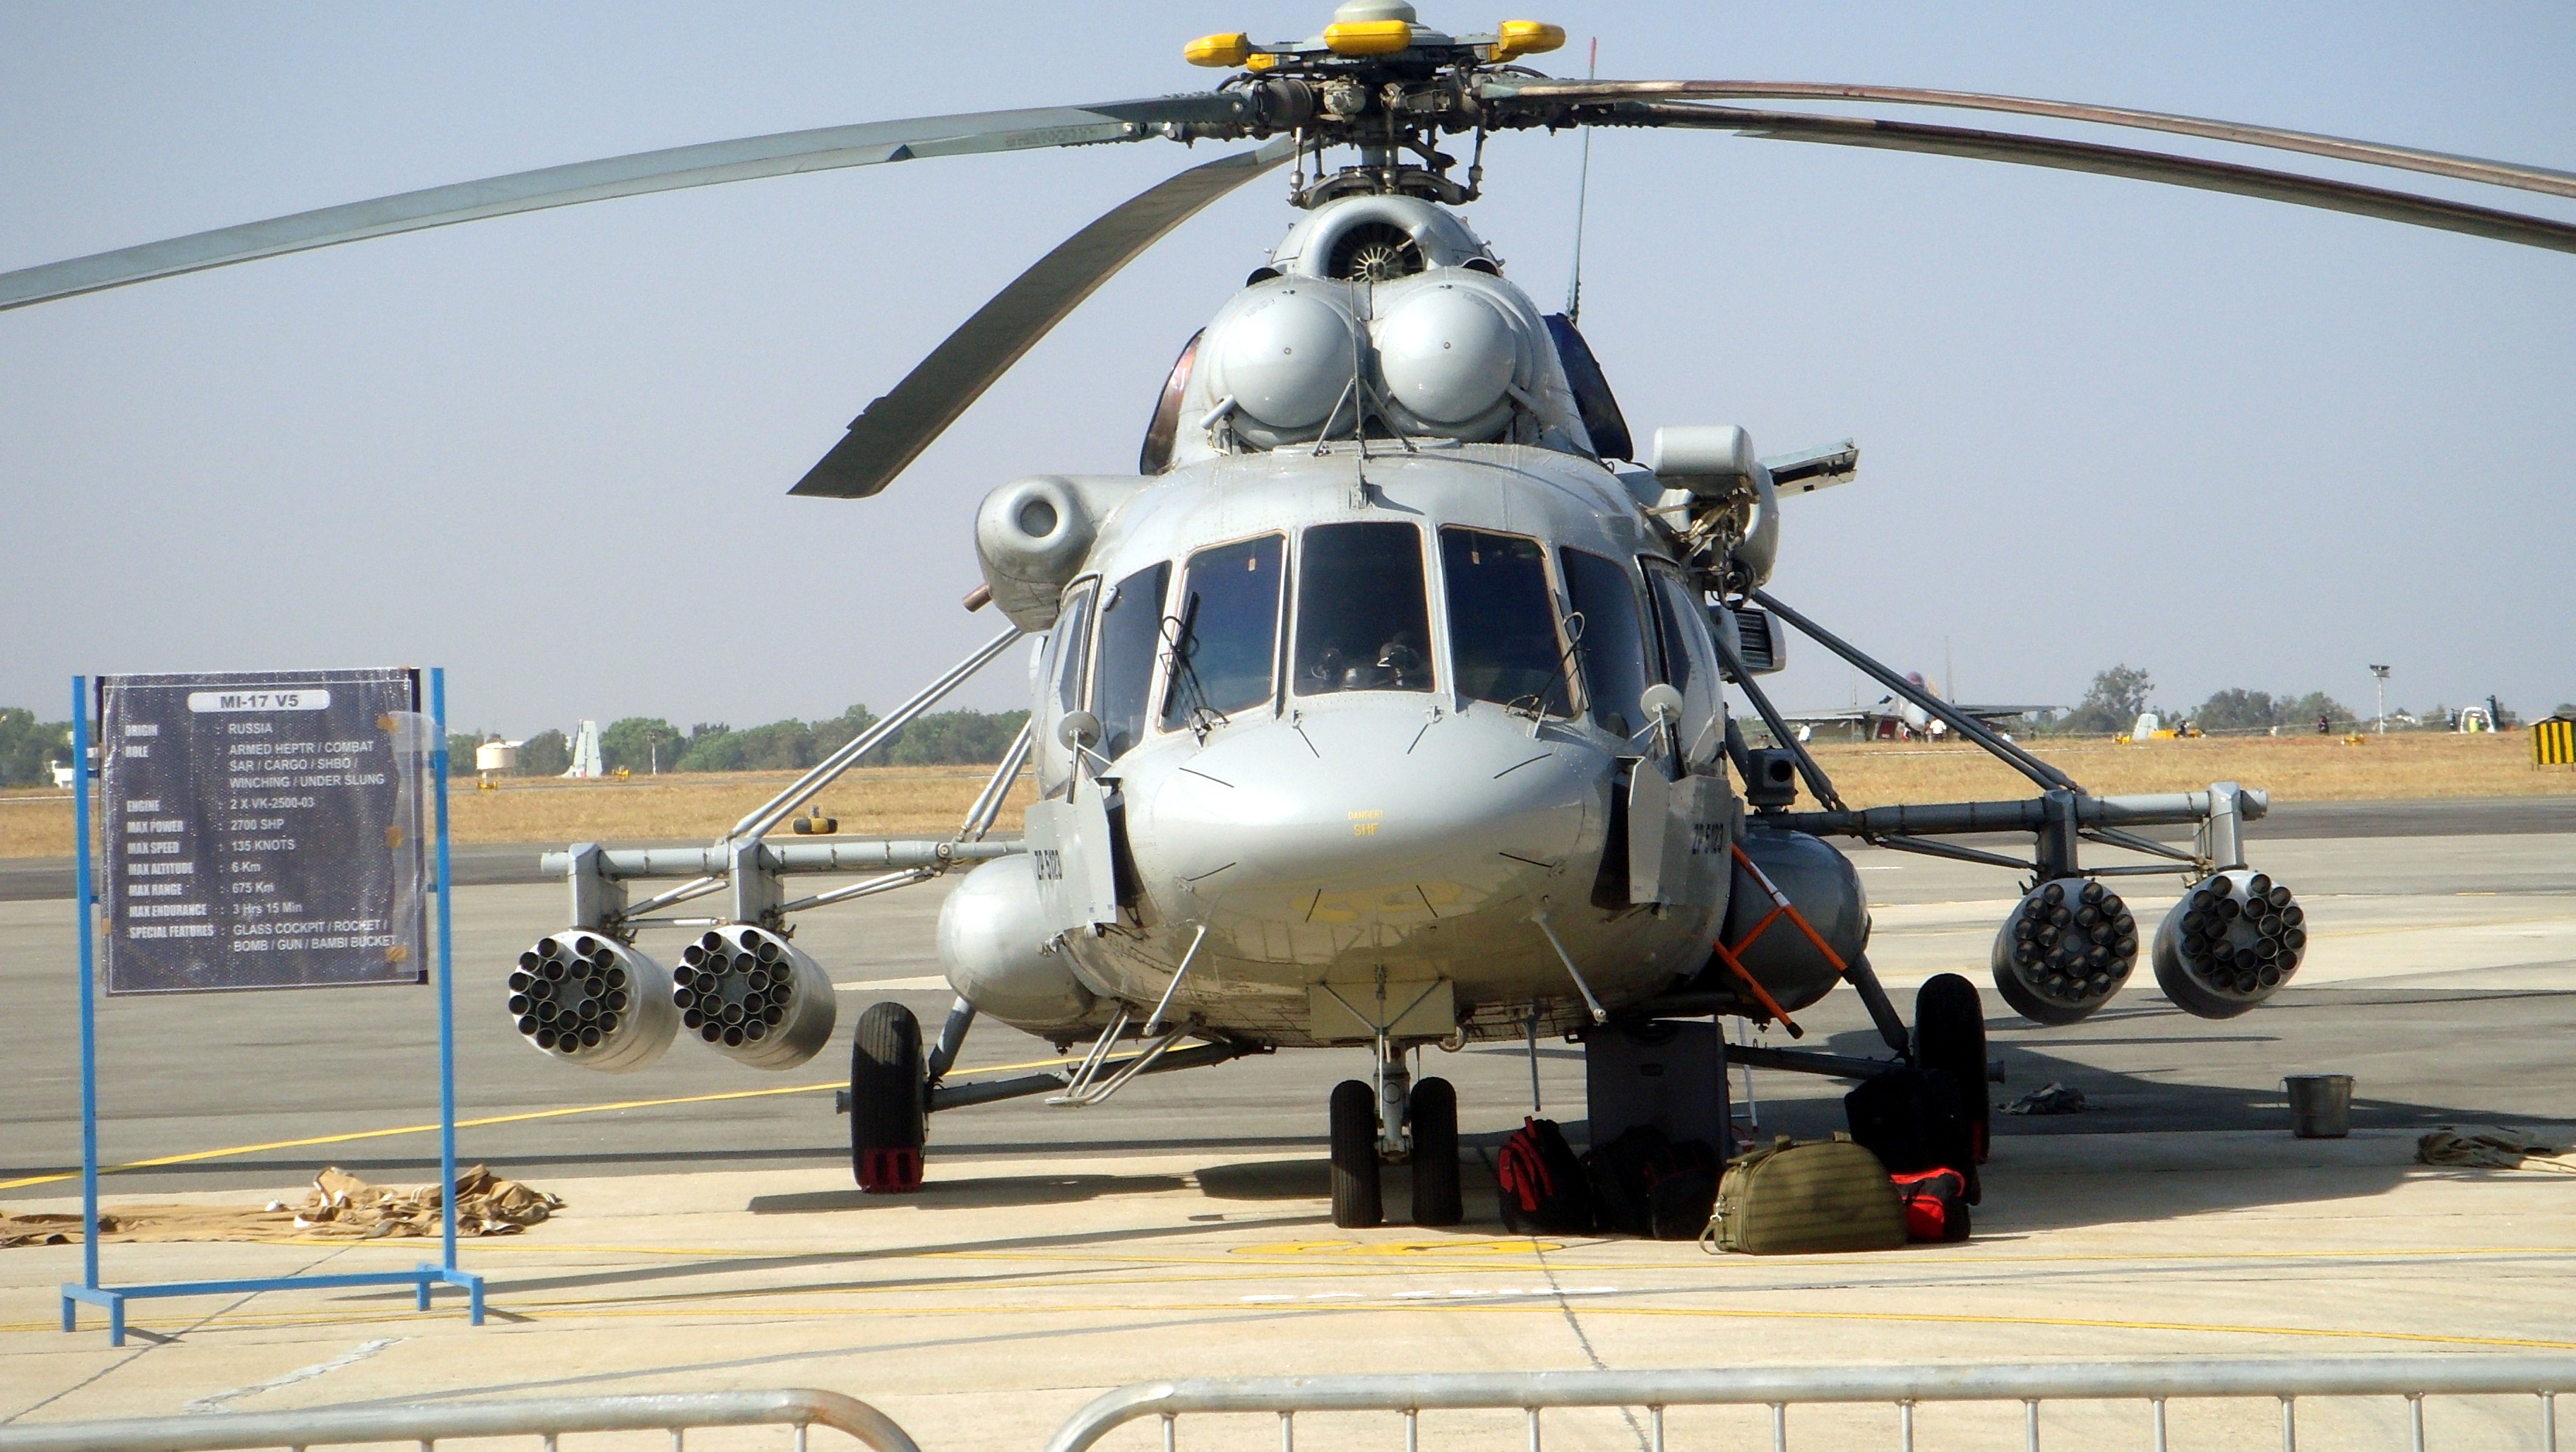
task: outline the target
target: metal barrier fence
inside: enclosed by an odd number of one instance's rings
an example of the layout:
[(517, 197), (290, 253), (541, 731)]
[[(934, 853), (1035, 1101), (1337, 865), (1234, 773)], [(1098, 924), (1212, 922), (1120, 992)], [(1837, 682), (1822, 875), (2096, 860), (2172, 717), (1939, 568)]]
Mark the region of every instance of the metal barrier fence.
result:
[[(1914, 1408), (1925, 1403), (2021, 1403), (2026, 1449), (2040, 1448), (2039, 1408), (2045, 1402), (2144, 1402), (2154, 1449), (2166, 1452), (2169, 1401), (2277, 1400), (2283, 1452), (2296, 1452), (2298, 1401), (2325, 1398), (2403, 1398), (2415, 1452), (2427, 1448), (2423, 1405), (2427, 1396), (2523, 1396), (2532, 1398), (2539, 1446), (2557, 1452), (2554, 1395), (2576, 1391), (2576, 1357), (2480, 1356), (2300, 1361), (2188, 1360), (2115, 1363), (1787, 1368), (1691, 1371), (1497, 1373), (1191, 1380), (1136, 1383), (1102, 1395), (1055, 1431), (1045, 1452), (1083, 1452), (1127, 1422), (1159, 1417), (1165, 1452), (1175, 1449), (1182, 1414), (1267, 1413), (1278, 1416), (1281, 1452), (1293, 1452), (1297, 1414), (1316, 1412), (1400, 1413), (1405, 1452), (1418, 1452), (1421, 1412), (1514, 1409), (1524, 1413), (1528, 1452), (1542, 1452), (1542, 1414), (1547, 1410), (1641, 1408), (1649, 1412), (1652, 1452), (1665, 1452), (1665, 1411), (1679, 1407), (1767, 1407), (1775, 1452), (1789, 1448), (1792, 1406), (1875, 1404), (1896, 1409), (1898, 1447), (1914, 1448)], [(687, 1430), (755, 1426), (792, 1427), (794, 1452), (806, 1452), (809, 1426), (839, 1430), (877, 1452), (920, 1452), (910, 1435), (882, 1413), (852, 1398), (816, 1389), (318, 1409), (0, 1428), (0, 1452), (214, 1452), (229, 1449), (410, 1442), (426, 1452), (448, 1439), (539, 1435), (550, 1452), (565, 1433), (666, 1431), (679, 1452)]]
[(225, 1413), (0, 1429), (0, 1452), (210, 1452), (227, 1449), (410, 1442), (429, 1452), (439, 1440), (538, 1435), (550, 1452), (565, 1433), (668, 1431), (673, 1452), (682, 1452), (686, 1430), (725, 1427), (782, 1426), (792, 1428), (794, 1452), (807, 1452), (807, 1428), (818, 1426), (844, 1433), (877, 1452), (920, 1452), (904, 1429), (873, 1407), (846, 1396), (821, 1390), (777, 1390), (319, 1409), (252, 1414)]
[(1138, 1383), (1104, 1394), (1059, 1428), (1045, 1452), (1084, 1452), (1116, 1427), (1141, 1418), (1160, 1417), (1165, 1452), (1177, 1447), (1177, 1419), (1184, 1414), (1269, 1412), (1279, 1416), (1281, 1452), (1293, 1452), (1296, 1413), (1305, 1412), (1400, 1412), (1405, 1452), (1419, 1448), (1419, 1413), (1432, 1410), (1522, 1410), (1529, 1452), (1541, 1452), (1541, 1415), (1547, 1409), (1642, 1408), (1650, 1412), (1652, 1452), (1665, 1452), (1665, 1409), (1686, 1406), (1768, 1407), (1775, 1452), (1790, 1446), (1789, 1408), (1801, 1404), (1881, 1404), (1897, 1409), (1899, 1448), (1914, 1448), (1914, 1408), (1921, 1403), (2022, 1403), (2025, 1448), (2040, 1448), (2039, 1406), (2044, 1402), (2147, 1402), (2154, 1449), (2166, 1452), (2168, 1401), (2218, 1399), (2277, 1399), (2284, 1452), (2297, 1448), (2297, 1402), (2303, 1398), (2405, 1398), (2415, 1452), (2426, 1448), (2423, 1399), (2432, 1395), (2523, 1395), (2535, 1398), (2533, 1415), (2542, 1448), (2557, 1452), (2554, 1394), (2576, 1390), (2576, 1357), (2416, 1357), (2285, 1362), (2190, 1360), (2121, 1363), (1797, 1368), (1694, 1371), (1444, 1374), (1187, 1380)]

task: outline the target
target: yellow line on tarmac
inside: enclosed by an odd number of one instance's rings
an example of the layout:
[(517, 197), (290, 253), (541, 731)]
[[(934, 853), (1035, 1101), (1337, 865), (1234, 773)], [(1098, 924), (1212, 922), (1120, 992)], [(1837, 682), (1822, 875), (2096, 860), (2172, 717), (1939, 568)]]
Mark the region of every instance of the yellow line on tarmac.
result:
[[(590, 1114), (819, 1092), (846, 1087), (838, 1083), (829, 1082), (767, 1089), (605, 1103), (457, 1120), (460, 1129)], [(441, 1126), (431, 1123), (245, 1145), (147, 1159), (101, 1167), (102, 1175), (242, 1156), (264, 1152), (434, 1132)], [(0, 1182), (0, 1191), (77, 1180), (80, 1172), (68, 1170)], [(1075, 1061), (1068, 1057), (1020, 1064), (979, 1066), (975, 1073), (997, 1073), (1052, 1067)]]
[(2490, 920), (2425, 924), (2404, 924), (2333, 929), (2310, 933), (2310, 941), (2436, 932), (2444, 932), (2540, 924), (2576, 922), (2576, 915), (2540, 915)]
[[(859, 1308), (715, 1306), (581, 1310), (534, 1310), (497, 1296), (490, 1303), (493, 1309), (527, 1321), (622, 1319), (777, 1320), (847, 1317), (989, 1317), (1015, 1315), (1160, 1315), (1232, 1313), (1248, 1316), (1346, 1315), (1352, 1312), (1425, 1311), (1472, 1315), (1561, 1316), (1564, 1312), (1552, 1296), (1521, 1305), (1463, 1304), (1442, 1301), (1300, 1304), (1235, 1302), (1140, 1304), (1085, 1302), (1057, 1305), (880, 1306)], [(2394, 1342), (2406, 1344), (2576, 1351), (2576, 1341), (2345, 1328), (2062, 1317), (1938, 1313), (1613, 1306), (1587, 1300), (1578, 1307), (1582, 1315), (2057, 1328)], [(336, 1314), (219, 1314), (212, 1323), (273, 1328), (437, 1319), (456, 1308), (450, 1304), (426, 1313), (387, 1310)], [(34, 1321), (0, 1325), (6, 1331), (49, 1329), (54, 1322)]]

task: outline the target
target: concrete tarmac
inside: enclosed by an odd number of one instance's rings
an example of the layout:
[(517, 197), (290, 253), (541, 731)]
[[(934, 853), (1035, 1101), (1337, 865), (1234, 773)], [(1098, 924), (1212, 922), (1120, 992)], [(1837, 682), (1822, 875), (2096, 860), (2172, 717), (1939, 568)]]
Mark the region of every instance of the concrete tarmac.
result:
[[(497, 1003), (502, 966), (562, 916), (560, 887), (496, 883), (457, 895), (460, 1000), (463, 1154), (566, 1195), (566, 1215), (519, 1238), (468, 1243), (465, 1262), (493, 1277), (494, 1324), (471, 1331), (453, 1308), (415, 1315), (407, 1293), (299, 1292), (142, 1305), (127, 1349), (56, 1331), (54, 1284), (79, 1277), (78, 1246), (0, 1250), (0, 1420), (172, 1412), (205, 1398), (241, 1411), (374, 1399), (818, 1384), (878, 1402), (932, 1448), (1029, 1446), (1099, 1389), (1145, 1376), (1337, 1371), (2576, 1349), (2564, 1310), (2576, 1271), (2576, 1189), (2563, 1174), (2436, 1170), (2411, 1164), (2415, 1133), (2437, 1123), (2576, 1124), (2576, 834), (2514, 831), (2264, 840), (2253, 859), (2301, 893), (2317, 937), (2296, 985), (2251, 1015), (2206, 1023), (2167, 1005), (2144, 967), (2110, 1009), (2068, 1030), (2027, 1027), (1990, 1002), (1989, 1032), (2016, 1093), (2054, 1080), (2083, 1088), (2094, 1114), (1999, 1119), (1975, 1241), (1868, 1257), (1710, 1258), (1688, 1244), (1502, 1234), (1491, 1197), (1491, 1144), (1529, 1110), (1529, 1064), (1516, 1047), (1425, 1057), (1460, 1087), (1470, 1222), (1454, 1231), (1335, 1231), (1327, 1216), (1322, 1104), (1332, 1081), (1367, 1072), (1362, 1051), (1299, 1051), (1146, 1081), (1091, 1111), (1016, 1101), (941, 1115), (923, 1196), (865, 1200), (850, 1185), (834, 1054), (782, 1075), (756, 1075), (686, 1043), (643, 1072), (611, 1078), (562, 1069), (516, 1042)], [(434, 1176), (434, 998), (423, 990), (108, 1001), (101, 1016), (104, 1161), (213, 1155), (107, 1177), (108, 1199), (290, 1200), (325, 1162), (393, 1183)], [(76, 1209), (78, 1105), (69, 903), (0, 903), (0, 1048), (12, 1085), (0, 1108), (0, 1204)], [(1866, 849), (1855, 854), (1878, 915), (1872, 956), (1893, 986), (1982, 965), (2014, 890), (2003, 872)], [(814, 915), (798, 938), (844, 983), (843, 1012), (893, 996), (931, 1020), (949, 1001), (930, 950), (939, 885)], [(422, 1244), (105, 1245), (110, 1282), (411, 1265)], [(2304, 1143), (2287, 1135), (2280, 1077), (2310, 1070), (2357, 1076), (2354, 1138)], [(1838, 1082), (1767, 1072), (1752, 1077), (1761, 1131), (1816, 1136), (1840, 1126)], [(2020, 1445), (2019, 1408), (1924, 1412), (1923, 1446)], [(2455, 1445), (2539, 1445), (2526, 1411), (2474, 1402), (2436, 1408)], [(2277, 1437), (2273, 1407), (2176, 1408), (2175, 1446)], [(2302, 1410), (2316, 1446), (2403, 1438), (2402, 1406)], [(2050, 1446), (2145, 1440), (2142, 1410), (2049, 1410)], [(1538, 1056), (1545, 1112), (1582, 1130), (1580, 1050), (1551, 1043)], [(1878, 1053), (1864, 1017), (1844, 994), (1802, 1014), (1812, 1047)], [(970, 1042), (963, 1075), (1055, 1057), (1053, 1047), (985, 1023)], [(1629, 1420), (1607, 1412), (1550, 1420), (1550, 1446), (1642, 1447)], [(1799, 1413), (1818, 1446), (1891, 1435), (1892, 1412)], [(1424, 1441), (1445, 1446), (1522, 1434), (1517, 1417), (1424, 1419)], [(1696, 1444), (1768, 1431), (1755, 1417), (1675, 1413)], [(1274, 1421), (1184, 1428), (1189, 1444), (1278, 1441)], [(1305, 1435), (1396, 1442), (1390, 1419), (1317, 1422)], [(2139, 878), (2128, 895), (2150, 921), (2176, 884)], [(1407, 1179), (1389, 1172), (1390, 1216), (1402, 1220)], [(1152, 1446), (1150, 1426), (1110, 1445)]]

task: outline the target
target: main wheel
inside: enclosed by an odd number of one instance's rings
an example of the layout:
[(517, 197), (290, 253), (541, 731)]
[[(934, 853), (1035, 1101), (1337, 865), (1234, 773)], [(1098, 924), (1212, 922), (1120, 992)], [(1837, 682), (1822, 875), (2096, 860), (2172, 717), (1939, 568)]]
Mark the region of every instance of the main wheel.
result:
[(1460, 1162), (1458, 1150), (1456, 1091), (1447, 1080), (1431, 1076), (1412, 1085), (1408, 1105), (1412, 1142), (1412, 1221), (1419, 1227), (1443, 1227), (1458, 1224), (1463, 1217)]
[(1918, 992), (1913, 1037), (1914, 1060), (1918, 1068), (1946, 1073), (1959, 1097), (1958, 1111), (1970, 1130), (1973, 1164), (1961, 1167), (1972, 1203), (1982, 1198), (1976, 1167), (1988, 1158), (1991, 1127), (1991, 1110), (1987, 1069), (1987, 1047), (1980, 995), (1972, 982), (1958, 974), (1940, 974), (1926, 982)]
[(1329, 1104), (1332, 1213), (1335, 1226), (1343, 1228), (1376, 1227), (1383, 1221), (1378, 1153), (1378, 1114), (1376, 1094), (1371, 1084), (1356, 1080), (1339, 1083), (1331, 1093)]
[(920, 1189), (926, 1133), (922, 1047), (919, 1023), (911, 1011), (899, 1002), (879, 1002), (861, 1014), (853, 1036), (850, 1099), (853, 1169), (858, 1185), (864, 1193), (907, 1193)]

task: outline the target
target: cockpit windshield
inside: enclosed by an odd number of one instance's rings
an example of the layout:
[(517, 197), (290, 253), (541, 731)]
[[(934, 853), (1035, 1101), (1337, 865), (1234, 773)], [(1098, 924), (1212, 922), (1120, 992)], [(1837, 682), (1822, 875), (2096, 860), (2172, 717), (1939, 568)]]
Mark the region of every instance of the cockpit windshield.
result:
[(1293, 684), (1298, 693), (1309, 696), (1351, 690), (1429, 691), (1433, 685), (1420, 529), (1410, 523), (1354, 522), (1314, 526), (1302, 535)]
[(1271, 701), (1282, 588), (1284, 537), (1274, 534), (1202, 550), (1188, 557), (1180, 599), (1165, 626), (1170, 661), (1161, 716), (1162, 727), (1168, 730), (1264, 705)]
[(1571, 714), (1566, 647), (1560, 636), (1542, 547), (1533, 539), (1448, 525), (1440, 530), (1451, 651), (1459, 692), (1464, 696), (1561, 716)]

